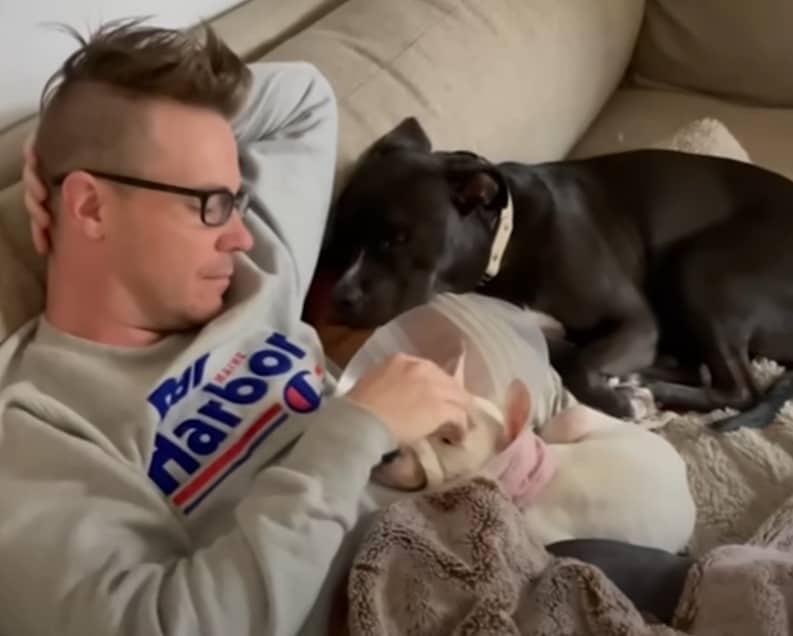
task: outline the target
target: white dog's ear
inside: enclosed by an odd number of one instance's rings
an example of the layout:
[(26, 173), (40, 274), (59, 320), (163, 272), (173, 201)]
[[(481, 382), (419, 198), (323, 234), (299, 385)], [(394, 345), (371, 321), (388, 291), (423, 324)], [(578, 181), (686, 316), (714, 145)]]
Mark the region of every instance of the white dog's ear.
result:
[(522, 380), (518, 379), (514, 379), (507, 390), (504, 410), (505, 420), (505, 428), (507, 437), (510, 442), (516, 438), (524, 429), (529, 418), (531, 405), (531, 400), (528, 388)]

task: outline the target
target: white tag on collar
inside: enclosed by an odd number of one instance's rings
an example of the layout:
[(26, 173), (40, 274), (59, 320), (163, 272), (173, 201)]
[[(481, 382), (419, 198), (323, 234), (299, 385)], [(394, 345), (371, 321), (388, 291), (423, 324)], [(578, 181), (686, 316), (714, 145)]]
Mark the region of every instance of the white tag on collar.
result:
[(496, 276), (500, 272), (502, 261), (510, 240), (513, 228), (513, 206), (511, 196), (507, 191), (507, 202), (500, 214), (498, 227), (494, 236), (486, 269), (483, 275), (481, 282), (486, 283)]

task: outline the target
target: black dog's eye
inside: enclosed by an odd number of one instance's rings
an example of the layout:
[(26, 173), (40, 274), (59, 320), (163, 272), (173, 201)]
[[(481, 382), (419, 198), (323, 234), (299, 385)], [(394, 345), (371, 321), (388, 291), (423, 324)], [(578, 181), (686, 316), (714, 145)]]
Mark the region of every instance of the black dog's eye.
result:
[(409, 237), (407, 231), (403, 230), (399, 230), (386, 237), (381, 238), (378, 244), (379, 248), (384, 251), (391, 250), (394, 246), (401, 245), (407, 242)]

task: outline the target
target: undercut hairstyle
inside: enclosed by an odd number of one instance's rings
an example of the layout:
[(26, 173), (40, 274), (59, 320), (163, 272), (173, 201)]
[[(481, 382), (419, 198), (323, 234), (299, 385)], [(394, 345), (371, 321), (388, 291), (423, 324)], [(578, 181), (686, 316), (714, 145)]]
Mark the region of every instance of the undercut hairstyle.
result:
[(243, 105), (251, 84), (250, 68), (205, 24), (190, 32), (141, 25), (142, 19), (108, 22), (85, 39), (70, 27), (61, 27), (78, 41), (79, 47), (48, 80), (41, 95), (40, 115), (34, 148), (39, 175), (51, 191), (54, 180), (74, 170), (89, 169), (124, 173), (133, 170), (141, 155), (141, 147), (146, 137), (146, 105), (157, 99), (165, 99), (213, 111), (230, 121)]

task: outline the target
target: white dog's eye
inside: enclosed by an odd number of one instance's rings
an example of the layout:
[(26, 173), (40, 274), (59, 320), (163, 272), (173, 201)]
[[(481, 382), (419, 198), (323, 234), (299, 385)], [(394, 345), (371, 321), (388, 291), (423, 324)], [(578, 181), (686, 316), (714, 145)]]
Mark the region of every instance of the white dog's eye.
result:
[(452, 446), (453, 444), (452, 440), (448, 437), (442, 437), (441, 440), (443, 444)]

